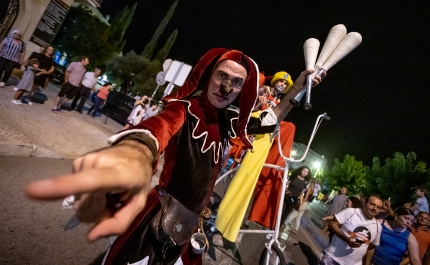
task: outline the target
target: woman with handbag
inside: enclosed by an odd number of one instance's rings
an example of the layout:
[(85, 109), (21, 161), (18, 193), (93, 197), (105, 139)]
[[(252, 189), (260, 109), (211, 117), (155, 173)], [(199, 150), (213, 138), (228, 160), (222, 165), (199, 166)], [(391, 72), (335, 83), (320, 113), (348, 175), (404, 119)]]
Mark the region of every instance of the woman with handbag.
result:
[(311, 178), (311, 169), (307, 166), (302, 166), (293, 171), (291, 174), (290, 180), (287, 183), (287, 187), (286, 194), (284, 200), (285, 204), (285, 208), (282, 214), (281, 221), (284, 224), (288, 215), (292, 212), (294, 208), (296, 208), (299, 202), (299, 198), (306, 188), (306, 179)]
[(11, 75), (14, 68), (19, 68), (23, 63), (26, 49), (26, 45), (21, 39), (23, 34), (19, 30), (15, 30), (11, 32), (10, 37), (5, 38), (0, 45), (0, 77), (3, 73), (3, 76), (0, 83), (0, 87), (3, 88)]
[(294, 233), (294, 234), (298, 234), (301, 218), (304, 213), (308, 208), (309, 203), (314, 199), (313, 194), (315, 187), (316, 183), (316, 179), (312, 179), (309, 183), (306, 192), (301, 194), (299, 198), (299, 202), (296, 206), (288, 216), (281, 228), (284, 228), (293, 221), (295, 221), (295, 223), (292, 230), (290, 231)]

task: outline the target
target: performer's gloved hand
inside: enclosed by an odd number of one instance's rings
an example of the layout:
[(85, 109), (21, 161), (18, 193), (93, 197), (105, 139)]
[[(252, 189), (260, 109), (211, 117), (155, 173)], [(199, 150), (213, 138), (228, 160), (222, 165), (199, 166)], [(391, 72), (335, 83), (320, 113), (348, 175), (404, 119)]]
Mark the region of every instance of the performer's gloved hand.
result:
[[(87, 236), (89, 241), (94, 241), (102, 237), (123, 234), (134, 219), (143, 209), (146, 203), (153, 171), (152, 164), (152, 153), (146, 145), (130, 140), (125, 140), (114, 146), (82, 156), (73, 162), (73, 174), (65, 175), (52, 179), (47, 179), (35, 182), (27, 186), (26, 193), (30, 198), (41, 200), (53, 200), (62, 199), (70, 195), (76, 194), (78, 199), (74, 204), (79, 220), (96, 223)], [(117, 196), (118, 201), (113, 209), (105, 199), (106, 195), (113, 193)]]
[[(315, 69), (308, 69), (304, 71), (303, 71), (295, 81), (293, 87), (297, 88), (296, 89), (296, 90), (301, 91), (304, 87), (306, 83), (306, 78), (308, 74), (315, 72)], [(322, 76), (314, 76), (312, 80), (313, 82), (312, 87), (314, 87), (318, 85), (327, 74), (325, 71), (322, 74)]]

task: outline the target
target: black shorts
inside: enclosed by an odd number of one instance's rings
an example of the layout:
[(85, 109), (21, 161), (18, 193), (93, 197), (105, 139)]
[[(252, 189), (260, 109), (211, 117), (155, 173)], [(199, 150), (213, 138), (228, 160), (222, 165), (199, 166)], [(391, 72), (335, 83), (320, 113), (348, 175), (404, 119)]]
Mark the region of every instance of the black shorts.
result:
[(59, 97), (64, 97), (65, 95), (68, 99), (72, 99), (75, 96), (79, 89), (78, 87), (74, 86), (68, 82), (66, 83), (64, 83), (60, 90), (58, 94)]

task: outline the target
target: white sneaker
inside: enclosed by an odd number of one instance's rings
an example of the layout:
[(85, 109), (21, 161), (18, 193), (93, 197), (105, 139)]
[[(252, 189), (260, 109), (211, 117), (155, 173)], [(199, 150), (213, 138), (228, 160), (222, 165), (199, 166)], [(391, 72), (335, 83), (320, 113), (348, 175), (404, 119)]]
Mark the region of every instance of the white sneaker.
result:
[(62, 208), (65, 209), (72, 209), (73, 207), (73, 203), (75, 199), (75, 197), (76, 196), (72, 195), (67, 197), (63, 200), (62, 204)]
[(11, 102), (14, 104), (18, 105), (22, 105), (22, 103), (18, 100), (12, 100)]
[(26, 101), (28, 105), (32, 105), (32, 103), (28, 98), (27, 101)]
[(0, 82), (0, 87), (3, 87), (1, 88), (5, 87), (5, 83), (4, 82)]
[(18, 91), (20, 89), (16, 87), (15, 86), (13, 90), (16, 91)]

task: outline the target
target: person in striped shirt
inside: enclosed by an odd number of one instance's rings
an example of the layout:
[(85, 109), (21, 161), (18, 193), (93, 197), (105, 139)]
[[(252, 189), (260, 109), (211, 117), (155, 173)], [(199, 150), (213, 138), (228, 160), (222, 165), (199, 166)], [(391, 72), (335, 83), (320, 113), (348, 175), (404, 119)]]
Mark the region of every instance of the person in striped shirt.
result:
[(21, 39), (23, 34), (19, 30), (15, 30), (11, 32), (10, 37), (5, 38), (0, 45), (0, 77), (3, 73), (3, 76), (0, 83), (0, 87), (4, 87), (10, 76), (14, 68), (18, 66), (23, 64), (26, 49), (26, 45)]

